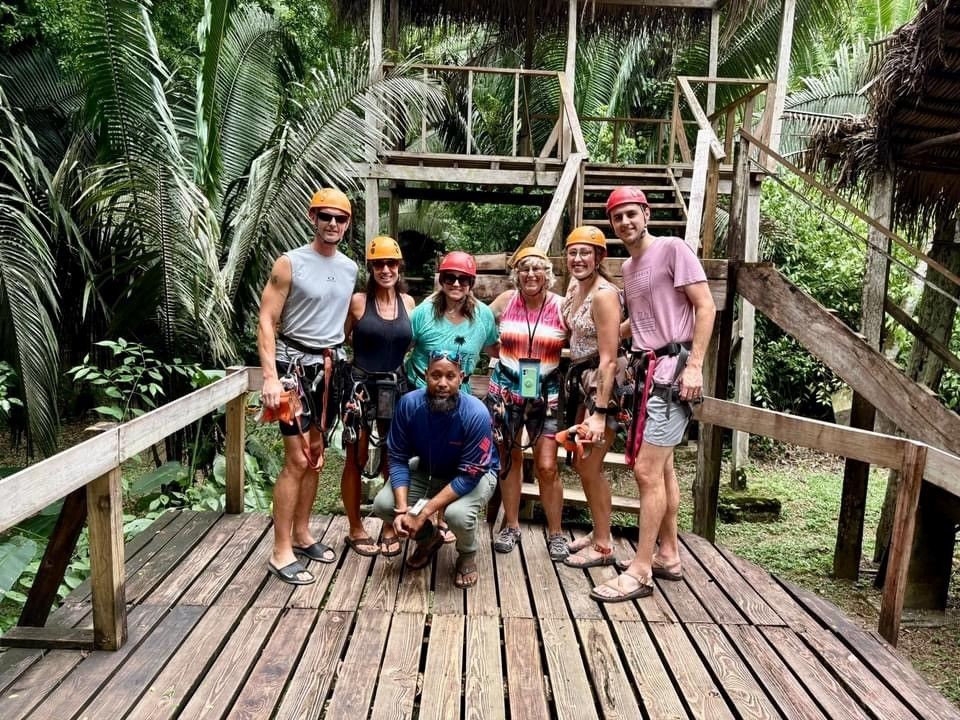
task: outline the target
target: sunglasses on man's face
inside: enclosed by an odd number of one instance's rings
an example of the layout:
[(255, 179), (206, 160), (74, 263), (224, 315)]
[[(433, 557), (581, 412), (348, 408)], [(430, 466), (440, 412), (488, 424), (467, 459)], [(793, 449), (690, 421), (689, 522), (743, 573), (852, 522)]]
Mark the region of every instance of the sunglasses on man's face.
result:
[(329, 213), (322, 211), (317, 211), (314, 216), (319, 220), (326, 223), (331, 223), (335, 222), (339, 224), (345, 224), (349, 220), (349, 216)]
[(386, 260), (379, 260), (371, 261), (372, 268), (377, 271), (382, 270), (386, 267), (392, 270), (396, 269), (399, 265), (399, 261), (394, 259), (390, 259)]
[(462, 287), (468, 287), (472, 285), (473, 279), (471, 276), (465, 275), (459, 275), (448, 273), (444, 273), (440, 275), (440, 281), (442, 284), (451, 286), (458, 284)]

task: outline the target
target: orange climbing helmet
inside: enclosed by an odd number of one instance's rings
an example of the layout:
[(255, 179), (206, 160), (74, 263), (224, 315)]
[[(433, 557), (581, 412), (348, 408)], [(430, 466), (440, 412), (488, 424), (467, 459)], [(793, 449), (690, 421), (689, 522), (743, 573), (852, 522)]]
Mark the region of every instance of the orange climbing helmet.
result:
[(321, 208), (331, 208), (339, 210), (352, 217), (352, 209), (350, 201), (344, 193), (334, 188), (328, 188), (319, 189), (313, 196), (308, 211), (308, 217), (312, 218), (314, 210)]
[(613, 189), (608, 197), (605, 208), (608, 217), (613, 209), (621, 205), (635, 203), (650, 207), (644, 192), (639, 187), (633, 186), (626, 186)]
[(606, 239), (602, 231), (598, 227), (585, 225), (575, 228), (567, 237), (565, 247), (569, 247), (575, 244), (588, 244), (606, 251)]
[(517, 252), (512, 264), (515, 268), (523, 260), (529, 257), (535, 257), (547, 262), (549, 262), (549, 257), (545, 251), (535, 246), (528, 246), (530, 247), (523, 248)]
[(461, 272), (472, 277), (476, 277), (477, 273), (477, 269), (476, 262), (473, 256), (468, 253), (461, 251), (452, 251), (443, 257), (438, 269), (439, 272), (447, 271), (456, 272)]
[(366, 261), (385, 260), (392, 259), (402, 261), (403, 257), (400, 247), (396, 240), (388, 236), (381, 235), (373, 238), (367, 248), (366, 257)]

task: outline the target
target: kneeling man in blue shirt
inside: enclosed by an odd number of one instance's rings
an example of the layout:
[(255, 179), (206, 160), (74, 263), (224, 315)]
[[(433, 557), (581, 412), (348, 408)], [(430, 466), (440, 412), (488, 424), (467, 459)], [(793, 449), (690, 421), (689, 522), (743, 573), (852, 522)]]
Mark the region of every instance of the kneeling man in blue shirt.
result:
[(478, 515), (491, 496), (496, 485), (499, 468), (498, 457), (493, 439), (491, 418), (484, 404), (476, 398), (459, 392), (463, 379), (458, 354), (446, 352), (431, 353), (426, 374), (426, 387), (406, 394), (397, 405), (388, 438), (390, 482), (378, 494), (374, 502), (374, 512), (402, 537), (413, 535), (419, 545), (406, 562), (413, 569), (425, 568), (443, 543), (442, 537), (427, 519), (440, 510), (444, 510), (446, 522), (456, 537), (457, 560), (455, 582), (457, 587), (466, 588), (476, 584), (478, 577), (476, 562)]

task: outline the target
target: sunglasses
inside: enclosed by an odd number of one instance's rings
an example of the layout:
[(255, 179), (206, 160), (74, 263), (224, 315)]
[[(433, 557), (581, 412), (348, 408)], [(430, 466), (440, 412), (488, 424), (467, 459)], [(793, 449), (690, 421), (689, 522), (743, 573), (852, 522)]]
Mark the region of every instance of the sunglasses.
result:
[(450, 273), (444, 273), (440, 275), (440, 282), (445, 285), (453, 285), (458, 284), (462, 287), (467, 287), (471, 286), (473, 282), (473, 278), (468, 275), (458, 275)]
[(461, 363), (461, 356), (459, 352), (444, 350), (434, 350), (429, 353), (429, 362), (431, 363), (438, 360), (447, 360), (459, 366)]
[(390, 259), (386, 260), (375, 260), (370, 262), (371, 266), (376, 270), (381, 270), (385, 268), (385, 267), (393, 270), (399, 267), (399, 261), (395, 259)]
[(335, 222), (338, 224), (346, 224), (349, 220), (349, 216), (329, 213), (322, 211), (317, 211), (314, 216), (322, 222), (329, 223)]

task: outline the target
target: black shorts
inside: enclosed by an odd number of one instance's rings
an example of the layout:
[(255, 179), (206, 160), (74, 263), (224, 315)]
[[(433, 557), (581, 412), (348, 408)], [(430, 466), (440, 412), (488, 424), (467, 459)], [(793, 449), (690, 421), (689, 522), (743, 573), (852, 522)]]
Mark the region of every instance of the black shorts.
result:
[[(330, 379), (330, 393), (324, 394), (323, 364), (302, 365), (302, 374), (299, 379), (303, 392), (301, 399), (303, 411), (299, 418), (299, 424), (278, 421), (280, 431), (283, 436), (296, 436), (312, 427), (320, 429), (321, 415), (324, 401), (327, 408), (327, 426), (328, 430), (336, 424), (339, 410), (339, 395), (336, 376)], [(278, 378), (287, 374), (287, 364), (277, 362)]]

